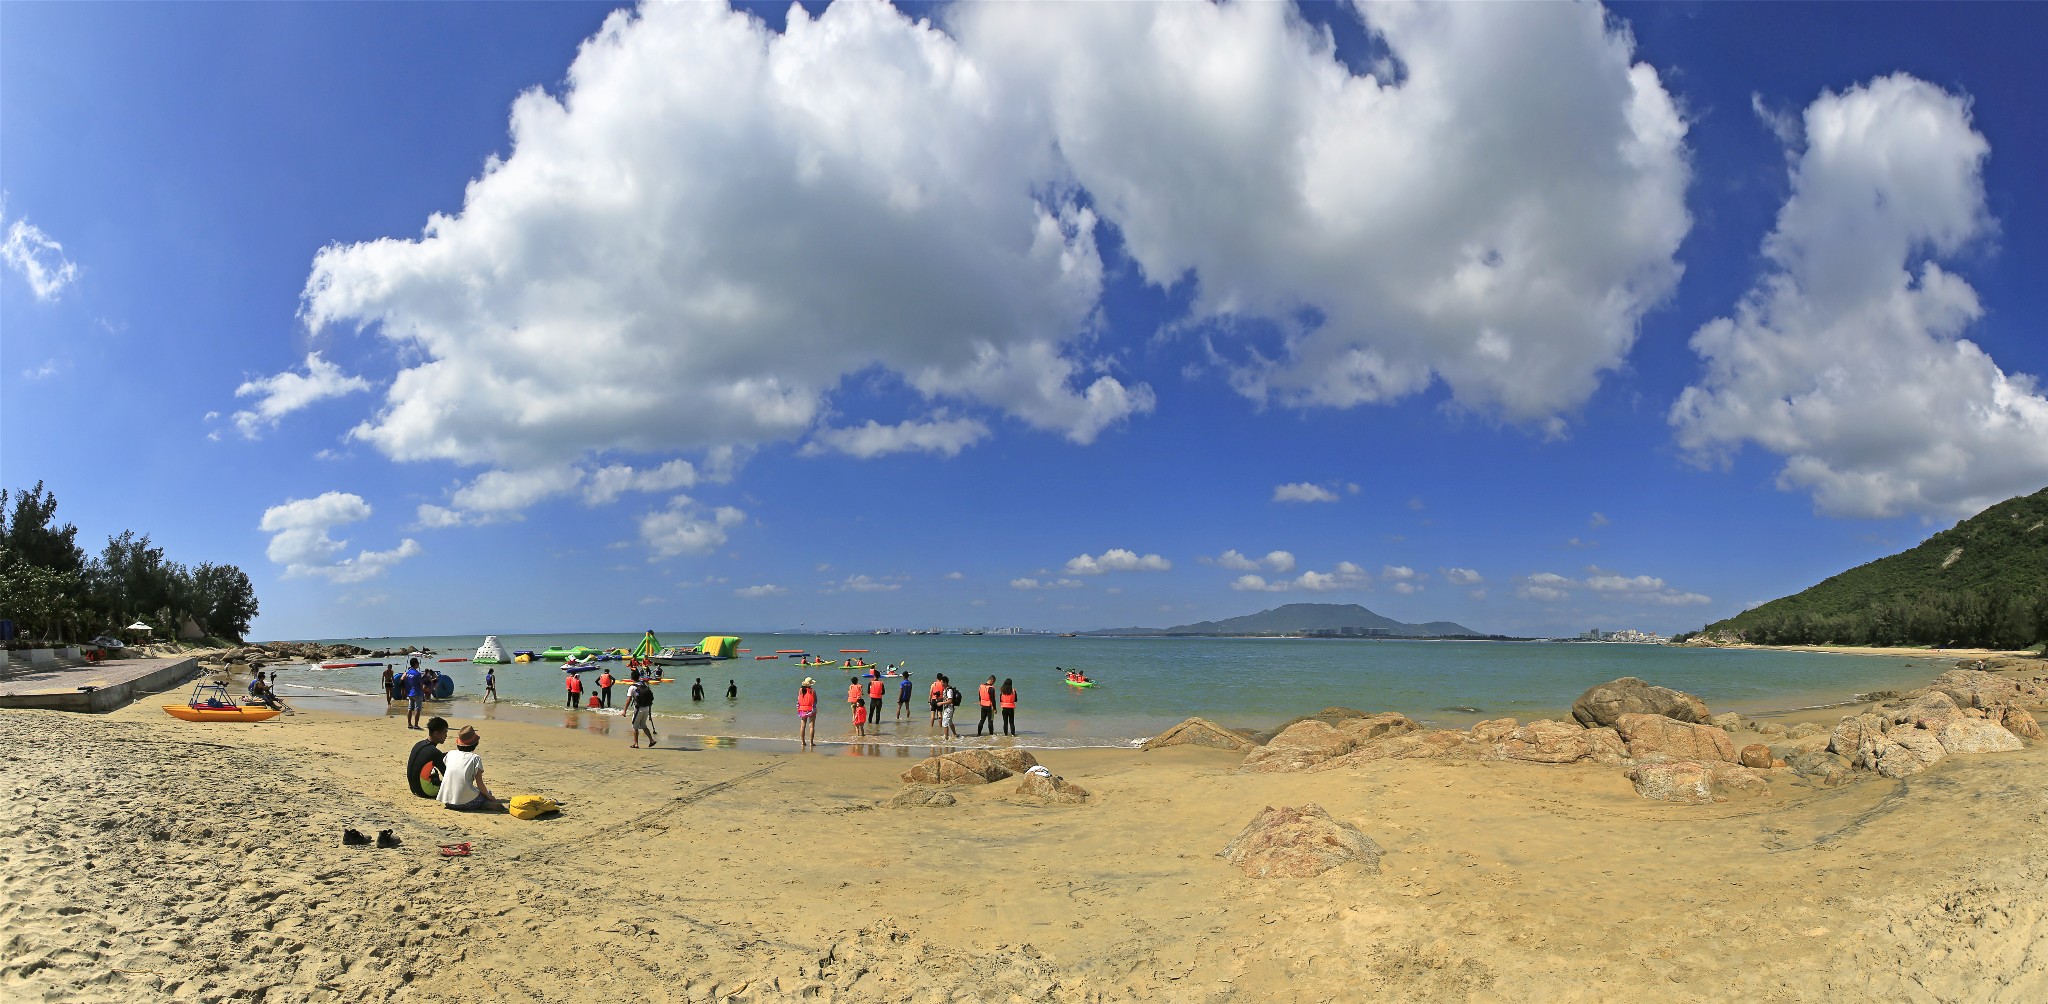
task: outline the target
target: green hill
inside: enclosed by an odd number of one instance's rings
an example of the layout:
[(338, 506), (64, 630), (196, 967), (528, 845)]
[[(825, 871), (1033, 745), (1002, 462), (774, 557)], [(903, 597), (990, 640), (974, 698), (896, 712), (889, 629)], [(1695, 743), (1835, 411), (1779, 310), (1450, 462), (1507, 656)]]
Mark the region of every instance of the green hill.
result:
[(1477, 632), (1453, 622), (1437, 621), (1420, 624), (1410, 624), (1393, 620), (1356, 604), (1292, 603), (1253, 614), (1213, 621), (1206, 621), (1160, 629), (1146, 628), (1126, 628), (1090, 633), (1104, 635), (1293, 635), (1317, 633), (1353, 632), (1361, 635), (1369, 631), (1392, 637), (1423, 637), (1478, 636)]
[(1773, 601), (1702, 629), (1708, 636), (1732, 636), (1757, 644), (1944, 645), (2017, 649), (2048, 641), (2048, 489), (2000, 503), (1909, 550), (1843, 572), (1797, 594)]

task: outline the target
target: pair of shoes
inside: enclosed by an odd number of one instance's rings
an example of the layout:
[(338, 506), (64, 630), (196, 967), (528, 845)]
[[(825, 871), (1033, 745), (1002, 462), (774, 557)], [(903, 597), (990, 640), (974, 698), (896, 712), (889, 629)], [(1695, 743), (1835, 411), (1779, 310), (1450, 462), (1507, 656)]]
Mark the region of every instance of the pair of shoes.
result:
[(381, 848), (395, 848), (400, 846), (401, 842), (390, 829), (379, 830), (376, 840), (376, 847)]
[(348, 828), (343, 831), (342, 840), (343, 845), (352, 846), (367, 845), (371, 843), (371, 839), (354, 828)]

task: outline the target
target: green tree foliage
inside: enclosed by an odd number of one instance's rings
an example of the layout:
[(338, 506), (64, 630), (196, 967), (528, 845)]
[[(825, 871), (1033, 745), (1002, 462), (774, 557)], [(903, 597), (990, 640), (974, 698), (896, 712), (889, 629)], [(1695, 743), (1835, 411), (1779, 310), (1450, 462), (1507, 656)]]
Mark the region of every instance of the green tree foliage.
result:
[(259, 610), (250, 578), (236, 566), (205, 563), (191, 568), (169, 559), (148, 535), (126, 530), (110, 537), (99, 555), (90, 558), (76, 545), (77, 527), (55, 522), (56, 500), (39, 481), (32, 490), (17, 493), (0, 490), (0, 616), (14, 620), (25, 634), (51, 640), (80, 640), (98, 633), (118, 630), (136, 618), (150, 624), (163, 637), (174, 637), (189, 618), (208, 634), (241, 640)]
[(1802, 592), (1776, 600), (1702, 629), (1709, 634), (1732, 635), (1757, 644), (1928, 645), (2019, 649), (2048, 641), (2048, 489), (1996, 505), (1907, 551), (1846, 571)]

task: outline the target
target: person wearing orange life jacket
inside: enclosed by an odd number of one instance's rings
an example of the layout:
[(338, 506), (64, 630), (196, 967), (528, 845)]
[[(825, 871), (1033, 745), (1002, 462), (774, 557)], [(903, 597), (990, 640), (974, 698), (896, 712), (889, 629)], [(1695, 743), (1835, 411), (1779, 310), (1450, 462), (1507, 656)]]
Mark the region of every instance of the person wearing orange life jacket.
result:
[(996, 677), (990, 676), (985, 683), (978, 687), (980, 714), (977, 724), (976, 737), (982, 736), (984, 725), (990, 735), (997, 734), (995, 715), (996, 697)]
[(816, 748), (816, 709), (817, 695), (813, 688), (815, 681), (807, 676), (800, 686), (797, 699), (797, 705), (800, 727), (800, 747)]
[(930, 687), (930, 701), (931, 719), (929, 724), (936, 725), (940, 724), (942, 706), (948, 681), (944, 674), (938, 674)]
[(608, 668), (602, 670), (597, 680), (598, 694), (601, 707), (609, 709), (612, 705), (611, 693), (615, 680)]
[(868, 721), (876, 725), (878, 735), (883, 701), (887, 686), (878, 674), (871, 674), (867, 688), (869, 708)]
[(846, 699), (856, 713), (864, 710), (863, 687), (857, 678), (849, 678), (849, 687)]
[(565, 686), (567, 690), (567, 708), (573, 710), (577, 708), (583, 687), (579, 674), (572, 673), (565, 673)]
[(999, 697), (1004, 735), (1013, 737), (1017, 734), (1015, 727), (1015, 713), (1018, 696), (1011, 680), (1005, 678), (1000, 690)]

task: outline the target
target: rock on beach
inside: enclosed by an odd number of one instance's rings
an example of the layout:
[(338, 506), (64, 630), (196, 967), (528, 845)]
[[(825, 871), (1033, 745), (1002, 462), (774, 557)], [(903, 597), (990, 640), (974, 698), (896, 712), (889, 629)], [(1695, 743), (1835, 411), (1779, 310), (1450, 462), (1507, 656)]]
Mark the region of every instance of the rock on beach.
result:
[(1623, 677), (1588, 689), (1574, 702), (1572, 716), (1585, 726), (1613, 726), (1623, 715), (1634, 714), (1657, 715), (1683, 722), (1704, 723), (1711, 719), (1705, 701), (1693, 695), (1651, 684), (1635, 677)]
[(1728, 733), (1714, 726), (1680, 721), (1659, 714), (1629, 713), (1617, 717), (1615, 728), (1625, 743), (1630, 756), (1639, 759), (1656, 756), (1677, 760), (1719, 761), (1733, 763), (1737, 758), (1737, 752)]
[(1328, 812), (1313, 802), (1297, 807), (1266, 807), (1224, 849), (1221, 856), (1253, 878), (1307, 878), (1352, 861), (1361, 862), (1365, 871), (1378, 873), (1382, 851), (1378, 845), (1352, 824), (1332, 818)]
[(1199, 717), (1191, 717), (1143, 743), (1141, 748), (1147, 751), (1177, 745), (1195, 745), (1237, 752), (1248, 752), (1258, 745), (1245, 735)]

